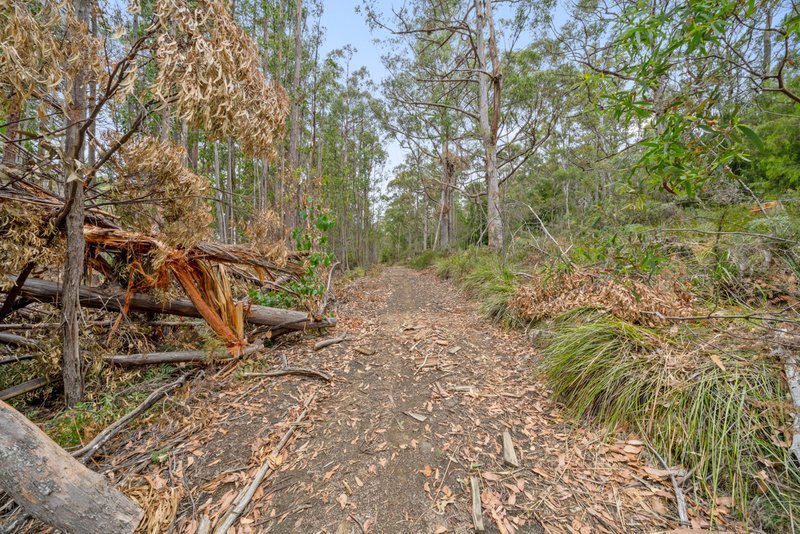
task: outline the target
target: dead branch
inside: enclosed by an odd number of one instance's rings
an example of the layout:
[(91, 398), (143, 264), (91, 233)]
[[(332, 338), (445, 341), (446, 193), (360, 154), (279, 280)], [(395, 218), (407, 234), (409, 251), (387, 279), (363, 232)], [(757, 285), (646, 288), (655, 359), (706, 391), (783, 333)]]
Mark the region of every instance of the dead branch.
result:
[(162, 398), (185, 383), (189, 375), (185, 374), (177, 380), (171, 383), (164, 385), (153, 392), (140, 404), (136, 408), (119, 419), (96, 436), (86, 445), (80, 449), (71, 453), (73, 457), (80, 458), (82, 463), (86, 464), (103, 445), (116, 435), (131, 421), (148, 410), (152, 406)]
[(337, 261), (331, 265), (328, 275), (326, 287), (323, 299), (317, 316), (322, 318), (327, 310), (332, 293), (331, 292), (332, 276), (335, 268), (341, 263)]
[[(104, 360), (109, 363), (122, 366), (130, 366), (160, 364), (170, 363), (197, 362), (219, 361), (235, 359), (228, 352), (223, 349), (219, 349), (210, 352), (201, 350), (164, 352), (142, 353), (126, 355), (114, 355), (105, 357)], [(255, 344), (245, 348), (241, 351), (240, 356), (245, 356), (255, 353), (263, 348), (262, 344)]]
[(15, 397), (35, 390), (48, 384), (49, 380), (43, 377), (38, 377), (0, 391), (0, 400), (5, 401)]
[(292, 374), (299, 375), (304, 375), (315, 376), (327, 381), (331, 381), (331, 377), (328, 373), (310, 368), (294, 367), (288, 366), (277, 369), (264, 372), (247, 372), (242, 375), (246, 377), (272, 377)]
[(339, 337), (333, 338), (328, 339), (317, 342), (314, 346), (314, 350), (320, 350), (324, 348), (341, 342), (346, 340), (347, 336), (347, 332), (343, 332)]
[(21, 361), (33, 359), (34, 355), (32, 354), (24, 354), (22, 355), (15, 355), (5, 358), (0, 359), (0, 366), (2, 365), (20, 362)]
[(0, 343), (8, 344), (30, 348), (39, 348), (39, 343), (34, 340), (21, 336), (3, 332), (0, 332)]
[(214, 534), (226, 534), (230, 528), (234, 525), (247, 507), (252, 499), (257, 489), (266, 477), (273, 469), (272, 457), (273, 458), (279, 455), (293, 434), (296, 428), (302, 421), (308, 413), (308, 409), (316, 394), (312, 394), (306, 400), (303, 405), (303, 410), (278, 443), (273, 450), (272, 453), (260, 468), (249, 485), (242, 490), (233, 502), (233, 508), (223, 516), (222, 520), (214, 530)]

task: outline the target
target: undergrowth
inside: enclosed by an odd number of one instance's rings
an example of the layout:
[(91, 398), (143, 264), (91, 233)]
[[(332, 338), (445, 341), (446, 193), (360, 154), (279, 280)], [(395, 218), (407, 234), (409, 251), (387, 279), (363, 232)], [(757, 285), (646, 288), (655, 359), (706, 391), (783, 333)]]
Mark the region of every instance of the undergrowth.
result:
[(519, 319), (510, 306), (510, 302), (517, 288), (516, 275), (517, 270), (515, 263), (509, 260), (504, 261), (498, 255), (477, 249), (469, 249), (462, 252), (441, 258), (435, 264), (437, 274), (441, 277), (452, 280), (466, 290), (469, 295), (479, 301), (481, 312), (494, 320), (508, 326), (515, 326), (520, 325)]
[(748, 509), (753, 526), (776, 532), (787, 531), (800, 499), (800, 472), (790, 457), (786, 443), (792, 437), (788, 430), (789, 408), (786, 403), (787, 393), (780, 369), (774, 362), (757, 354), (716, 354), (694, 353), (664, 338), (651, 329), (630, 324), (610, 316), (585, 316), (583, 320), (562, 319), (556, 322), (556, 333), (544, 349), (543, 368), (555, 393), (564, 403), (567, 411), (578, 417), (588, 416), (611, 431), (627, 427), (646, 438), (671, 466), (682, 466), (690, 472), (695, 492), (713, 506), (721, 496), (733, 496), (738, 510), (746, 518)]
[[(706, 502), (713, 520), (719, 500), (732, 497), (735, 512), (753, 528), (771, 532), (791, 532), (794, 517), (800, 510), (800, 471), (789, 454), (791, 408), (780, 362), (762, 345), (743, 348), (728, 343), (720, 347), (714, 333), (696, 325), (650, 327), (634, 324), (610, 313), (577, 305), (543, 324), (550, 332), (543, 350), (543, 371), (558, 398), (564, 403), (566, 411), (576, 417), (587, 417), (610, 432), (623, 429), (640, 435), (671, 467), (680, 466), (690, 475), (690, 499), (695, 503)], [(480, 302), (482, 312), (505, 325), (525, 326), (529, 323), (515, 313), (512, 298), (520, 285), (550, 281), (540, 269), (524, 268), (528, 261), (505, 259), (486, 250), (470, 249), (436, 259), (435, 270), (440, 277), (451, 280)], [(701, 264), (711, 268), (707, 278), (694, 277), (696, 294), (702, 303), (720, 300), (714, 294), (739, 302), (752, 298), (750, 293), (734, 291), (744, 275), (753, 273), (740, 259), (753, 252), (741, 248), (714, 250), (714, 246), (703, 249), (687, 267), (690, 272)], [(740, 333), (753, 326), (744, 323), (736, 325)], [(432, 254), (418, 263), (427, 266)], [(778, 257), (777, 246), (769, 251)], [(789, 253), (779, 257), (793, 259)]]

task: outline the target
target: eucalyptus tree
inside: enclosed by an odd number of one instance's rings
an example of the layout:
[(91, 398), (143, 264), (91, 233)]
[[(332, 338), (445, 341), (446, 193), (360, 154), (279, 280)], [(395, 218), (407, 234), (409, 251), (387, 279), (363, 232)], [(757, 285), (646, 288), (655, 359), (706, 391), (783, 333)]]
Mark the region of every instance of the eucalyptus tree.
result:
[[(498, 249), (503, 247), (503, 222), (500, 194), (500, 185), (519, 169), (519, 158), (525, 159), (540, 146), (542, 138), (530, 135), (531, 130), (508, 121), (508, 104), (504, 89), (504, 72), (515, 51), (530, 44), (532, 32), (539, 31), (549, 19), (552, 2), (504, 1), (481, 0), (467, 1), (417, 2), (394, 12), (388, 20), (384, 20), (373, 4), (366, 3), (366, 13), (373, 28), (391, 32), (390, 45), (400, 51), (388, 55), (386, 64), (394, 76), (386, 89), (386, 97), (406, 107), (445, 110), (451, 121), (459, 120), (468, 125), (461, 140), (466, 152), (475, 141), (482, 146), (483, 174), (486, 187), (487, 235), (490, 248)], [(506, 145), (533, 146), (529, 149), (506, 150), (506, 158), (501, 157)], [(444, 62), (438, 65), (423, 54), (430, 56), (440, 55)], [(497, 12), (511, 15), (499, 24)]]

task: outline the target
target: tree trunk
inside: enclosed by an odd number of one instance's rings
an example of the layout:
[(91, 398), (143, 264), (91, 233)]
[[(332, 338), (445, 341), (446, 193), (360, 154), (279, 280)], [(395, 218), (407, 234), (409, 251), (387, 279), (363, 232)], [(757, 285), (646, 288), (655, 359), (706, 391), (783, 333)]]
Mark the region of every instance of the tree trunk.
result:
[(214, 140), (214, 170), (216, 181), (216, 192), (215, 190), (216, 204), (217, 234), (220, 240), (225, 243), (227, 242), (226, 228), (227, 228), (225, 216), (227, 212), (223, 181), (221, 171), (219, 148), (219, 143)]
[[(308, 328), (322, 328), (336, 325), (335, 319), (327, 319), (317, 322), (310, 321), (307, 313), (303, 312), (255, 305), (250, 305), (249, 310), (245, 309), (245, 321), (251, 324), (301, 330)], [(158, 313), (197, 318), (202, 318), (201, 314), (189, 299), (183, 298), (164, 300), (146, 295), (136, 294), (130, 298), (128, 308), (130, 312)], [(80, 304), (86, 307), (115, 312), (121, 311), (125, 305), (125, 292), (106, 290), (82, 286), (79, 293)], [(21, 296), (37, 301), (60, 304), (60, 285), (56, 282), (29, 278), (21, 290)]]
[[(71, 81), (67, 115), (68, 125), (66, 129), (64, 168), (66, 198), (65, 209), (67, 209), (66, 222), (67, 246), (63, 278), (64, 282), (62, 295), (63, 343), (62, 370), (66, 405), (71, 406), (80, 401), (83, 395), (83, 378), (79, 342), (79, 318), (80, 312), (79, 291), (83, 268), (85, 246), (83, 233), (84, 215), (84, 183), (78, 167), (82, 149), (83, 140), (80, 135), (80, 130), (86, 115), (86, 72), (82, 68)], [(75, 0), (74, 5), (76, 17), (82, 22), (88, 24), (90, 5), (89, 0)]]
[(235, 226), (235, 216), (234, 211), (235, 201), (234, 196), (236, 189), (235, 181), (236, 175), (236, 146), (233, 138), (228, 138), (228, 151), (227, 158), (228, 166), (227, 170), (228, 178), (226, 184), (227, 202), (226, 206), (227, 210), (226, 222), (227, 226), (226, 234), (228, 239), (228, 243), (236, 243)]
[(0, 401), (0, 426), (3, 430), (0, 434), (0, 487), (7, 493), (32, 516), (67, 533), (97, 534), (134, 532), (144, 514), (138, 505), (112, 486), (103, 476), (88, 469), (60, 447), (35, 425), (4, 402)]
[[(503, 226), (500, 209), (499, 180), (497, 164), (497, 133), (499, 126), (499, 115), (501, 80), (494, 28), (491, 10), (491, 0), (475, 0), (477, 25), (476, 30), (476, 44), (478, 57), (479, 77), (479, 119), (481, 136), (485, 154), (485, 166), (487, 189), (487, 232), (489, 247), (494, 250), (500, 250), (503, 246)], [(492, 64), (492, 75), (489, 74), (486, 58), (486, 47), (484, 30), (487, 20), (490, 31), (490, 44)], [(491, 77), (494, 91), (493, 98), (494, 109), (491, 124), (489, 117), (489, 81)]]
[(299, 212), (301, 208), (301, 190), (299, 166), (299, 151), (298, 147), (300, 131), (300, 115), (301, 101), (300, 97), (302, 50), (302, 31), (303, 27), (302, 18), (303, 4), (302, 0), (296, 0), (296, 14), (294, 42), (294, 68), (292, 84), (291, 126), (289, 144), (289, 170), (294, 180), (296, 197), (292, 225), (296, 226), (300, 223)]

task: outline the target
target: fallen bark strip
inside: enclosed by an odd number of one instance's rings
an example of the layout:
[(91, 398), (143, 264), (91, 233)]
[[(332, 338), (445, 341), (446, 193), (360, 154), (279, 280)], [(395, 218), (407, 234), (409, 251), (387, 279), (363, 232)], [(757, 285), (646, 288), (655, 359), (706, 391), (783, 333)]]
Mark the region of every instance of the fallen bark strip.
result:
[(11, 345), (22, 346), (30, 348), (38, 348), (39, 344), (37, 341), (21, 336), (4, 332), (0, 332), (0, 343), (11, 344)]
[(347, 333), (345, 332), (338, 337), (324, 340), (317, 342), (314, 346), (314, 350), (320, 350), (324, 348), (341, 342), (347, 340)]
[(80, 449), (71, 453), (73, 457), (80, 458), (82, 463), (86, 464), (97, 452), (101, 447), (117, 434), (131, 421), (146, 411), (162, 398), (185, 383), (189, 375), (186, 374), (177, 380), (171, 383), (165, 385), (152, 392), (146, 399), (133, 410), (116, 421), (96, 436), (86, 445)]
[[(202, 350), (165, 352), (141, 353), (126, 355), (116, 355), (104, 357), (104, 361), (114, 364), (124, 366), (129, 366), (172, 363), (193, 362), (220, 361), (233, 359), (227, 351), (223, 349), (219, 349), (211, 352)], [(255, 353), (263, 348), (262, 344), (257, 344), (246, 347), (240, 352), (240, 356), (243, 356)]]
[(515, 450), (512, 438), (510, 434), (509, 430), (505, 429), (502, 434), (503, 448), (503, 459), (505, 464), (515, 468), (519, 468), (519, 462)]
[(480, 494), (480, 482), (477, 476), (471, 476), (470, 478), (472, 502), (471, 513), (475, 531), (482, 532), (485, 530), (482, 514), (482, 508)]
[(48, 384), (49, 380), (43, 377), (38, 377), (0, 391), (0, 401), (5, 401), (18, 396), (35, 390)]
[(294, 367), (286, 367), (264, 372), (249, 372), (243, 373), (243, 376), (248, 377), (272, 377), (292, 374), (299, 375), (304, 375), (315, 376), (327, 381), (331, 381), (332, 379), (328, 373), (310, 368)]
[(34, 355), (32, 354), (25, 354), (21, 355), (16, 355), (0, 359), (0, 366), (6, 364), (16, 363), (21, 361), (33, 359)]
[[(335, 318), (326, 318), (319, 321), (311, 321), (306, 313), (292, 310), (253, 305), (245, 309), (245, 321), (254, 325), (273, 326), (294, 330), (325, 328), (335, 326), (336, 322)], [(203, 318), (190, 299), (180, 298), (164, 301), (147, 295), (135, 294), (130, 299), (128, 310), (132, 312), (157, 313), (198, 318)], [(82, 307), (101, 309), (108, 311), (119, 312), (125, 307), (125, 291), (103, 289), (81, 286), (80, 291), (80, 303)], [(22, 296), (35, 300), (60, 305), (61, 293), (61, 284), (41, 279), (28, 279), (22, 289)]]
[(0, 488), (11, 496), (28, 513), (40, 520), (65, 532), (79, 532), (87, 534), (106, 534), (110, 532), (122, 534), (134, 533), (144, 514), (140, 507), (109, 483), (106, 478), (81, 464), (54, 442), (34, 424), (6, 403), (0, 402), (0, 469)]
[(273, 465), (271, 459), (279, 455), (293, 434), (296, 428), (302, 421), (308, 413), (309, 407), (316, 394), (312, 394), (306, 400), (303, 405), (303, 409), (301, 413), (280, 440), (273, 450), (271, 455), (259, 469), (251, 483), (241, 491), (232, 504), (233, 508), (224, 515), (221, 521), (214, 530), (214, 534), (226, 534), (230, 528), (234, 525), (247, 507), (252, 499), (256, 491), (265, 478), (273, 469)]

